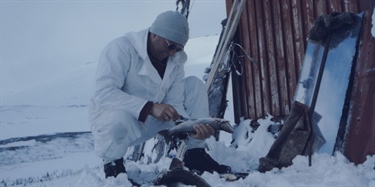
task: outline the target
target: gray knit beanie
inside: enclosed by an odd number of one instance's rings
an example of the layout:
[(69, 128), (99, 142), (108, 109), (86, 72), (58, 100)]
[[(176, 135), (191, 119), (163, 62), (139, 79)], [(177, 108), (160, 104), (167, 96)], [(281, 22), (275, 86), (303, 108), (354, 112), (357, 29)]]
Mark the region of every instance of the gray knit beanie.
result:
[(186, 44), (189, 37), (189, 28), (188, 23), (186, 17), (185, 17), (177, 11), (169, 11), (159, 14), (153, 23), (150, 28), (150, 32), (151, 32), (159, 36), (174, 42), (183, 46)]

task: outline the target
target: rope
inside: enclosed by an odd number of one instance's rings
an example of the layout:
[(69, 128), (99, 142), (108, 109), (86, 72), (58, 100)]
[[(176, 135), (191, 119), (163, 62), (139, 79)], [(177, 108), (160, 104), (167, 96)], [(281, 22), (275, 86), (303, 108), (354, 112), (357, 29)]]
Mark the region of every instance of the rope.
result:
[[(234, 57), (237, 61), (240, 67), (240, 69), (238, 69), (235, 63), (231, 60), (232, 62), (230, 66), (229, 67), (233, 66), (235, 70), (237, 75), (241, 76), (243, 73), (243, 68), (241, 64), (241, 58), (243, 58), (245, 56), (253, 63), (256, 65), (257, 63), (254, 58), (251, 57), (244, 49), (240, 44), (233, 42), (232, 41), (229, 47), (228, 52), (233, 52), (233, 56), (232, 60)], [(235, 47), (237, 47), (246, 55), (240, 55), (235, 51)], [(228, 60), (226, 56), (226, 60), (224, 61)]]

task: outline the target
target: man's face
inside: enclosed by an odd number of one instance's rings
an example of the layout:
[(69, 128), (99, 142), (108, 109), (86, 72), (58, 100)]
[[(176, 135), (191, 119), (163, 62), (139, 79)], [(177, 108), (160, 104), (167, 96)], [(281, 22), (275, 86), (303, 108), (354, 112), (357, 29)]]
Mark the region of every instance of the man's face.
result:
[(180, 51), (183, 50), (183, 46), (182, 46), (157, 35), (151, 34), (150, 53), (151, 51), (152, 58), (157, 59), (155, 60), (161, 61), (166, 58), (170, 56), (173, 56), (175, 53)]

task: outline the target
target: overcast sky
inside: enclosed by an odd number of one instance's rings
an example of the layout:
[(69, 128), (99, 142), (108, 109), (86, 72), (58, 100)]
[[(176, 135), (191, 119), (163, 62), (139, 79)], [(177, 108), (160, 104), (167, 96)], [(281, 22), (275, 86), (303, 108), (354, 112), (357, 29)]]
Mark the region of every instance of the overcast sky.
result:
[[(175, 0), (127, 0), (105, 1), (82, 0), (78, 1), (72, 0), (39, 0), (27, 1), (1, 0), (1, 80), (1, 93), (10, 93), (26, 86), (32, 85), (65, 70), (97, 60), (101, 51), (109, 41), (130, 31), (137, 31), (149, 27), (157, 15), (163, 11), (176, 9)], [(189, 17), (190, 29), (190, 37), (193, 38), (201, 36), (219, 34), (221, 30), (220, 21), (226, 17), (225, 0), (191, 0), (191, 12)], [(27, 79), (19, 74), (27, 75)]]

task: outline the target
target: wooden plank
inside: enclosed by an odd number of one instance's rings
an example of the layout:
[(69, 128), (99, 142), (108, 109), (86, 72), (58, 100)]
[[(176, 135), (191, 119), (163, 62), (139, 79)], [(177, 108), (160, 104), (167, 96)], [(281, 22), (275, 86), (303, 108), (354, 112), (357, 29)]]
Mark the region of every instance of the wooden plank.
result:
[[(306, 37), (304, 38), (307, 38), (307, 32), (314, 26), (315, 14), (316, 16), (314, 9), (315, 9), (314, 0), (306, 0), (306, 6), (302, 6), (302, 9), (305, 14), (304, 15), (304, 23), (306, 30), (304, 30), (306, 34)], [(305, 48), (306, 50), (306, 45)]]
[(375, 153), (375, 117), (374, 113), (375, 109), (375, 64), (375, 38), (372, 36), (370, 28), (372, 27), (371, 22), (371, 17), (373, 13), (373, 8), (371, 8), (364, 13), (364, 17), (361, 35), (360, 34), (361, 44), (359, 47), (359, 52), (356, 66), (353, 89), (351, 95), (351, 99), (348, 123), (348, 131), (345, 138), (344, 147), (344, 155), (352, 162), (356, 164), (361, 164), (366, 160), (366, 156)]
[(233, 7), (233, 1), (235, 0), (226, 0), (226, 14), (228, 18), (231, 10), (232, 5)]
[(326, 0), (315, 0), (315, 7), (314, 5), (315, 15), (314, 20), (319, 16), (323, 15), (328, 14), (327, 2), (329, 1)]
[[(293, 48), (292, 38), (292, 34), (285, 34), (288, 33), (292, 33), (292, 30), (290, 22), (291, 18), (290, 16), (291, 12), (290, 1), (283, 0), (277, 1), (273, 4), (273, 10), (275, 31), (277, 62), (277, 67), (279, 86), (280, 104), (279, 115), (286, 115), (289, 111), (291, 101), (289, 96), (291, 91), (289, 83), (291, 82), (289, 79), (288, 64), (287, 64), (289, 56), (294, 62), (294, 56), (292, 48)], [(288, 44), (290, 48), (288, 50)]]
[(329, 2), (328, 0), (329, 12), (343, 12), (344, 8), (342, 5), (342, 0), (330, 0)]
[[(309, 30), (313, 27), (315, 18), (314, 5), (314, 0), (302, 0), (301, 7), (301, 9), (303, 13), (303, 21), (302, 19), (303, 27), (303, 37), (304, 45), (303, 49), (305, 50), (307, 45), (307, 35)], [(303, 54), (301, 55), (303, 56), (305, 51), (298, 51)], [(301, 68), (301, 67), (302, 66), (298, 67)], [(302, 61), (301, 62), (302, 64)]]
[[(253, 82), (252, 65), (250, 61), (245, 57), (241, 59), (238, 59), (243, 63), (236, 65), (237, 68), (240, 64), (243, 68), (243, 71), (241, 76), (242, 78), (242, 82), (246, 85), (243, 89), (243, 96), (244, 98), (243, 103), (247, 103), (247, 107), (243, 107), (243, 113), (248, 119), (250, 116), (254, 116), (254, 108), (253, 110), (254, 103), (253, 86), (254, 88)], [(245, 51), (251, 51), (250, 48), (251, 40), (250, 42), (249, 21), (249, 15), (248, 17), (249, 10), (248, 10), (251, 3), (248, 1), (245, 8), (245, 11), (241, 19), (241, 24), (242, 26), (240, 31), (242, 37), (241, 42), (242, 45)], [(242, 51), (238, 50), (237, 49), (237, 53), (242, 53), (242, 55), (244, 55)]]
[(366, 0), (357, 1), (359, 0), (351, 0), (356, 2), (357, 3), (352, 2), (352, 4), (356, 4), (356, 5), (358, 8), (358, 12), (355, 13), (358, 13), (365, 12), (365, 11), (373, 9), (373, 8), (375, 5), (375, 1), (371, 0), (373, 1), (369, 0), (365, 1)]
[(263, 101), (264, 101), (265, 108), (264, 113), (267, 114), (272, 114), (277, 115), (278, 113), (277, 109), (281, 107), (279, 106), (278, 83), (278, 79), (277, 75), (275, 55), (276, 53), (275, 49), (274, 26), (274, 22), (272, 18), (271, 4), (270, 0), (263, 0), (263, 8), (265, 27), (265, 50), (267, 50), (264, 61), (265, 64), (263, 74), (262, 74), (264, 82), (263, 86), (263, 92), (265, 96)]
[[(268, 96), (263, 94), (268, 94), (268, 90), (266, 90), (267, 85), (264, 79), (265, 75), (265, 71), (267, 63), (266, 59), (266, 55), (267, 51), (265, 41), (265, 35), (264, 37), (265, 30), (264, 21), (262, 13), (264, 11), (256, 11), (257, 27), (257, 39), (258, 55), (259, 55), (258, 59), (258, 64), (260, 80), (260, 86), (258, 87), (260, 90), (260, 98), (257, 98), (256, 103), (257, 106), (262, 106), (261, 110), (258, 110), (257, 117), (258, 118), (264, 117), (266, 113), (265, 112), (265, 111), (269, 111), (269, 106), (266, 106), (270, 103), (269, 102)], [(255, 6), (257, 10), (263, 10), (262, 3), (261, 1), (255, 1)]]
[[(251, 119), (255, 119), (261, 108), (261, 104), (257, 102), (261, 100), (260, 98), (261, 92), (260, 92), (258, 64), (255, 65), (254, 63), (250, 62), (250, 60), (246, 58), (246, 67), (247, 65), (246, 71), (247, 71), (251, 70), (248, 75), (252, 76), (250, 77), (246, 77), (246, 79), (248, 79), (251, 84), (247, 89), (247, 93), (249, 97), (249, 99), (247, 103), (249, 104), (248, 111), (248, 115), (249, 115)], [(257, 26), (255, 16), (255, 2), (253, 1), (252, 0), (250, 4), (248, 1), (248, 16), (249, 18), (247, 23), (249, 32), (249, 35), (247, 36), (250, 40), (248, 44), (246, 44), (245, 48), (251, 57), (258, 59), (258, 50), (256, 46), (257, 40), (256, 34), (256, 30)]]
[[(346, 12), (359, 13), (359, 8), (357, 4), (358, 3), (353, 3), (353, 1), (351, 0), (343, 0), (345, 9), (343, 10)], [(371, 0), (366, 0), (369, 1)]]
[(250, 35), (249, 34), (250, 42), (250, 49), (251, 47), (250, 55), (257, 61), (257, 65), (255, 65), (251, 63), (252, 69), (253, 83), (252, 87), (249, 87), (249, 92), (252, 92), (254, 96), (254, 100), (253, 101), (249, 101), (249, 106), (251, 106), (249, 115), (251, 119), (256, 119), (260, 116), (262, 115), (262, 97), (261, 86), (260, 67), (260, 63), (259, 52), (260, 50), (258, 46), (258, 37), (259, 39), (258, 31), (259, 23), (258, 25), (258, 20), (256, 16), (258, 11), (262, 11), (256, 8), (256, 0), (252, 0), (251, 3), (248, 3), (249, 18), (248, 22)]
[[(305, 49), (306, 49), (304, 33), (304, 23), (305, 22), (301, 21), (305, 19), (306, 15), (303, 14), (303, 11), (302, 6), (304, 6), (304, 4), (302, 4), (300, 0), (291, 0), (292, 12), (292, 21), (293, 35), (294, 51), (295, 56), (294, 65), (295, 72), (289, 74), (295, 76), (292, 78), (298, 81), (298, 79), (302, 65)], [(295, 91), (296, 85), (291, 89)], [(292, 65), (290, 65), (290, 71), (292, 71)]]

